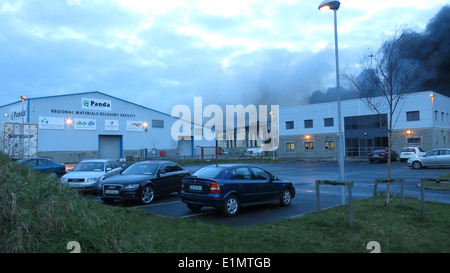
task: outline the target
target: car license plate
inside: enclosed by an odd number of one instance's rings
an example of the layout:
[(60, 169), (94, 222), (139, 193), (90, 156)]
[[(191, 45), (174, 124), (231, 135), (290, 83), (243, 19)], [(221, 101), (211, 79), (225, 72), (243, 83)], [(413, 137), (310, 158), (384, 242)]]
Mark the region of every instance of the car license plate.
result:
[(105, 194), (117, 195), (119, 192), (118, 190), (105, 190)]
[(202, 191), (202, 186), (200, 185), (190, 185), (190, 190), (193, 190)]

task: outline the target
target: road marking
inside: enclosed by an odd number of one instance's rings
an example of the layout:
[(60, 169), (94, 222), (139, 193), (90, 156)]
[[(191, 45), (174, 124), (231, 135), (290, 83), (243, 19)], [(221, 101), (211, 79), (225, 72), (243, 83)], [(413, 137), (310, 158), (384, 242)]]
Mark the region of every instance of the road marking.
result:
[(173, 202), (169, 202), (159, 203), (146, 205), (136, 206), (133, 208), (141, 208), (150, 207), (164, 205), (170, 204), (181, 203), (181, 201), (171, 201)]
[(196, 214), (181, 216), (179, 217), (181, 218), (188, 218), (202, 215), (211, 213), (211, 211), (207, 211), (209, 212), (205, 212)]

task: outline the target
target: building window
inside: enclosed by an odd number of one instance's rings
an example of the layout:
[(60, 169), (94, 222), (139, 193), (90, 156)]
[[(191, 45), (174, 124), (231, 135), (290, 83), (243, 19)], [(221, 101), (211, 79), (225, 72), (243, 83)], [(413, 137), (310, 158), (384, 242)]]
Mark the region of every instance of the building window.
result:
[(327, 127), (333, 127), (334, 125), (334, 118), (324, 118), (324, 126)]
[(286, 144), (286, 150), (289, 151), (295, 150), (295, 143), (293, 142), (289, 142), (287, 143)]
[(313, 128), (313, 120), (304, 120), (304, 128)]
[(407, 139), (407, 144), (420, 144), (421, 142), (421, 138), (419, 137), (410, 137), (408, 138)]
[(306, 150), (309, 150), (314, 149), (314, 142), (312, 141), (305, 141), (304, 144), (306, 146), (304, 146)]
[(164, 121), (162, 120), (152, 120), (152, 128), (164, 128)]
[(325, 146), (324, 144), (325, 149), (334, 149), (335, 147), (335, 142), (333, 141), (325, 141)]
[(286, 130), (293, 129), (294, 129), (294, 121), (286, 121)]
[(406, 112), (407, 117), (407, 121), (419, 121), (420, 119), (420, 112), (418, 111), (409, 111), (411, 112)]

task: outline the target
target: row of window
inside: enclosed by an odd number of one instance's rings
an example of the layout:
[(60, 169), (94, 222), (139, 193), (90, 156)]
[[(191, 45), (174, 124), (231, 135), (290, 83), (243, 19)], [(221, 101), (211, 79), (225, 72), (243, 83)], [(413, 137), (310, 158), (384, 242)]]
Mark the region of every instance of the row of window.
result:
[[(303, 144), (303, 148), (306, 150), (313, 150), (314, 148), (314, 141), (304, 141)], [(324, 149), (334, 149), (335, 147), (335, 143), (334, 141), (326, 140), (328, 141), (324, 141)], [(287, 151), (291, 151), (295, 150), (295, 147), (296, 143), (294, 142), (287, 142), (286, 145), (286, 149)]]
[[(333, 127), (334, 125), (334, 118), (324, 118), (324, 127)], [(307, 119), (309, 120), (304, 120), (304, 128), (313, 128), (314, 126), (313, 119)], [(286, 130), (294, 129), (294, 121), (286, 121)]]
[[(442, 112), (442, 111), (440, 112), (436, 110), (434, 113), (434, 120), (437, 121), (445, 122), (446, 120), (450, 125), (450, 120), (449, 113)], [(420, 112), (418, 111), (408, 111), (410, 112), (406, 112), (406, 115), (407, 121), (420, 121)]]
[[(419, 137), (408, 137), (406, 142), (408, 143), (406, 144), (411, 144), (420, 145), (421, 143), (421, 138)], [(303, 148), (306, 150), (313, 150), (314, 148), (314, 141), (304, 141), (303, 144)], [(324, 149), (326, 150), (335, 148), (335, 142), (331, 140), (326, 140), (328, 141), (324, 141)], [(296, 146), (296, 142), (286, 142), (285, 146), (286, 150), (287, 151), (291, 151), (295, 150)], [(386, 146), (385, 144), (383, 145), (379, 144), (374, 147), (378, 147)], [(354, 147), (358, 147), (358, 143), (357, 142), (354, 146)], [(369, 145), (366, 147), (373, 147), (373, 145)], [(349, 143), (349, 140), (345, 141)], [(352, 147), (351, 145), (348, 146)]]
[[(434, 117), (435, 121), (447, 122), (450, 123), (449, 113), (440, 112), (435, 110)], [(406, 114), (406, 121), (420, 121), (420, 111), (407, 111)], [(375, 128), (386, 127), (387, 121), (385, 117), (382, 117), (381, 120), (377, 117), (375, 117), (373, 122), (374, 126), (368, 126), (371, 128)], [(353, 117), (346, 117), (346, 126), (352, 128), (345, 128), (348, 129), (357, 129), (352, 127), (357, 122), (352, 122), (352, 118), (355, 119), (360, 117), (357, 116)], [(324, 118), (324, 127), (334, 127), (334, 118)], [(314, 128), (314, 123), (313, 119), (304, 120), (304, 128)], [(294, 121), (286, 121), (286, 130), (294, 129)], [(371, 117), (370, 115), (366, 117)], [(368, 125), (366, 124), (366, 129)]]

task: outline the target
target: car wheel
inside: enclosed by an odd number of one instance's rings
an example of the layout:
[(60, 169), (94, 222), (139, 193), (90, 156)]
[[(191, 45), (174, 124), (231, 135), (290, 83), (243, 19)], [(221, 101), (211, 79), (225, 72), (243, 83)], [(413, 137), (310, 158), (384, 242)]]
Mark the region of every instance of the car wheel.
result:
[(50, 177), (55, 178), (58, 176), (56, 172), (53, 171), (49, 173)]
[(144, 187), (141, 192), (141, 196), (140, 201), (144, 204), (148, 204), (152, 202), (154, 198), (154, 191), (152, 186), (148, 185)]
[(423, 167), (422, 166), (421, 162), (417, 161), (415, 161), (412, 163), (412, 167), (415, 169), (419, 169)]
[(289, 206), (291, 203), (292, 199), (291, 195), (291, 191), (287, 188), (285, 188), (282, 193), (280, 200), (280, 205), (283, 206)]
[(227, 216), (236, 216), (239, 210), (239, 202), (238, 198), (234, 195), (231, 195), (226, 198), (223, 209), (223, 213)]
[(203, 206), (202, 205), (192, 204), (187, 204), (187, 206), (191, 211), (196, 212), (197, 212), (201, 210)]

